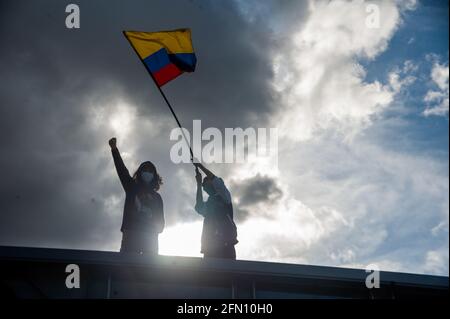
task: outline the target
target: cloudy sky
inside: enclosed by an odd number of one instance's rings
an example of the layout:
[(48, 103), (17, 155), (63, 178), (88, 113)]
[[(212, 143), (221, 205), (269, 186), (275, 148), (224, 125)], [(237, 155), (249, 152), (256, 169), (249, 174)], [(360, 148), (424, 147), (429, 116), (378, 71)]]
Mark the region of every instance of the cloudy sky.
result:
[[(278, 159), (268, 158), (252, 164), (214, 164), (209, 167), (225, 180), (232, 193), (240, 241), (236, 248), (239, 259), (353, 267), (375, 264), (384, 270), (449, 275), (449, 134), (448, 3), (444, 1), (256, 1), (71, 1), (79, 5), (81, 13), (81, 29), (65, 28), (65, 1), (1, 1), (0, 6), (0, 76), (1, 179), (0, 186), (0, 244), (118, 251), (121, 238), (120, 228), (124, 195), (115, 171), (107, 142), (114, 135), (128, 167), (133, 172), (143, 160), (153, 160), (164, 180), (161, 194), (165, 204), (166, 228), (160, 236), (160, 254), (199, 256), (201, 219), (194, 211), (195, 183), (192, 165), (172, 163), (169, 156), (172, 143), (169, 135), (175, 123), (153, 83), (122, 35), (122, 30), (154, 31), (190, 27), (198, 60), (196, 72), (183, 75), (163, 88), (188, 129), (194, 119), (201, 119), (203, 128), (274, 127), (278, 129)], [(377, 4), (380, 15), (379, 28), (367, 28), (367, 4)]]

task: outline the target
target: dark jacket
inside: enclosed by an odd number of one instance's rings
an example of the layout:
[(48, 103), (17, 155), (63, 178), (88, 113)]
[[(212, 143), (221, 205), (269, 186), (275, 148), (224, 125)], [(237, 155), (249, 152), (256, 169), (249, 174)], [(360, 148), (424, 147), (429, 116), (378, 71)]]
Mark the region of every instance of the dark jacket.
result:
[[(225, 246), (233, 246), (238, 243), (237, 236), (237, 229), (233, 219), (233, 209), (231, 200), (227, 201), (220, 194), (214, 194), (216, 195), (209, 196), (206, 202), (198, 203), (195, 208), (198, 213), (204, 217), (202, 234), (201, 239), (201, 252), (206, 253), (214, 250), (223, 248)], [(219, 179), (221, 184), (223, 184), (223, 180)]]
[[(161, 233), (165, 224), (163, 208), (163, 202), (161, 196), (155, 191), (150, 189), (146, 189), (134, 179), (130, 175), (128, 170), (124, 164), (119, 152), (118, 149), (113, 149), (112, 154), (117, 172), (118, 175), (126, 194), (121, 231), (137, 231), (156, 234)], [(145, 197), (146, 201), (150, 209), (151, 213), (144, 213), (138, 209), (137, 205), (141, 202), (139, 199)]]

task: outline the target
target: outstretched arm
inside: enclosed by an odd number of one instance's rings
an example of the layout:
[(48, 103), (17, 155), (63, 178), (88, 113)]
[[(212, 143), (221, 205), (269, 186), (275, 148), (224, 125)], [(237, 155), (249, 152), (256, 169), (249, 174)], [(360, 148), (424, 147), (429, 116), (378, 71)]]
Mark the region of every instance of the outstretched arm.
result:
[(113, 158), (116, 169), (118, 175), (122, 185), (125, 191), (129, 190), (133, 182), (132, 178), (130, 175), (128, 170), (123, 162), (119, 151), (116, 144), (116, 138), (112, 137), (109, 141), (109, 145), (110, 145)]
[(204, 205), (202, 193), (202, 177), (196, 166), (195, 172), (196, 170), (196, 174), (195, 176), (197, 185), (196, 202), (195, 209), (199, 214), (204, 215)]
[(200, 168), (206, 175), (209, 178), (213, 178), (215, 175), (202, 164), (200, 163), (194, 163), (194, 165), (196, 168), (196, 169)]
[(229, 191), (226, 187), (223, 181), (220, 177), (215, 176), (211, 171), (206, 168), (200, 163), (194, 163), (194, 166), (195, 165), (197, 172), (199, 167), (212, 181), (213, 186), (216, 191), (223, 199), (226, 203), (231, 203), (231, 195)]

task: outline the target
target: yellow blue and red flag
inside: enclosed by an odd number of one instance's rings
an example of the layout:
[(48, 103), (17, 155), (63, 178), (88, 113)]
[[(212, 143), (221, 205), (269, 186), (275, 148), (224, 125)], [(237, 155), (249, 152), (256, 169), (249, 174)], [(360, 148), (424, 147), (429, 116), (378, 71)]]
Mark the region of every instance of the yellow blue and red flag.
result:
[(191, 37), (191, 33), (190, 29), (180, 29), (171, 31), (152, 32), (124, 31), (124, 34), (152, 76), (159, 88), (184, 72), (194, 72), (196, 64), (196, 58), (193, 47)]

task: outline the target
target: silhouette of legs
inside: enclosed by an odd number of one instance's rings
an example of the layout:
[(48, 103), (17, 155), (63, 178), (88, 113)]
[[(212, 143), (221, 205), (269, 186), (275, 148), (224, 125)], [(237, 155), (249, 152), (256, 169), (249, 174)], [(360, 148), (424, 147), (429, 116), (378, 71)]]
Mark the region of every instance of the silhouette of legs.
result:
[(218, 258), (232, 259), (236, 260), (236, 252), (234, 246), (224, 246), (219, 248), (211, 249), (207, 252), (203, 253), (205, 258), (209, 257)]
[(124, 231), (123, 233), (121, 247), (120, 252), (127, 253), (137, 253), (154, 254), (158, 254), (158, 237), (153, 235), (142, 232), (134, 231)]

